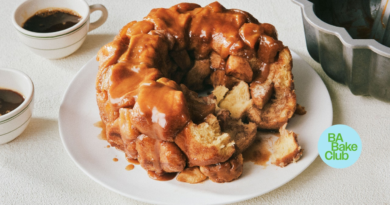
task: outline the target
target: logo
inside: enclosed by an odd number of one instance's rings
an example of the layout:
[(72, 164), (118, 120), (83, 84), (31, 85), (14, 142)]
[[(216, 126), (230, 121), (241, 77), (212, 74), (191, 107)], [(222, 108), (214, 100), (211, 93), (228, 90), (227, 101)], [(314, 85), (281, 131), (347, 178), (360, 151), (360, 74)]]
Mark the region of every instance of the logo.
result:
[(318, 148), (319, 154), (323, 161), (328, 165), (334, 168), (342, 169), (350, 166), (356, 162), (360, 156), (362, 149), (362, 145), (360, 137), (356, 131), (352, 128), (346, 125), (333, 125), (325, 130), (320, 137), (318, 144)]

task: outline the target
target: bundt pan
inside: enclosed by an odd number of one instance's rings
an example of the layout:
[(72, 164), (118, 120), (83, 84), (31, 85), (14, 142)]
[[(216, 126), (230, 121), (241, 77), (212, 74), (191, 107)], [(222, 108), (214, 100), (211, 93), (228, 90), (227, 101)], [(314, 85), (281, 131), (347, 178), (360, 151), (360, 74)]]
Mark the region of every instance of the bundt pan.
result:
[[(390, 48), (380, 43), (373, 39), (369, 39), (371, 35), (371, 29), (374, 23), (374, 19), (383, 14), (380, 10), (381, 4), (381, 0), (291, 0), (295, 3), (301, 6), (302, 16), (304, 26), (307, 48), (311, 57), (321, 64), (327, 75), (336, 81), (347, 85), (354, 95), (370, 95), (380, 100), (390, 102)], [(390, 29), (382, 22), (384, 28), (388, 37)]]

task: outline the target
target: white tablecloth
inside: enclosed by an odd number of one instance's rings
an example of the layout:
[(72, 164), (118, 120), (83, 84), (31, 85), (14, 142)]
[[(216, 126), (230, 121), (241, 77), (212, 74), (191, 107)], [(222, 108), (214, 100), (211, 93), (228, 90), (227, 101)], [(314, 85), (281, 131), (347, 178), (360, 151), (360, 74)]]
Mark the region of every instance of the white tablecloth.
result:
[[(81, 48), (71, 56), (58, 60), (47, 60), (35, 55), (19, 42), (11, 22), (11, 16), (14, 9), (23, 0), (2, 0), (0, 8), (0, 47), (0, 67), (12, 68), (20, 70), (28, 74), (34, 82), (36, 90), (35, 100), (35, 108), (32, 121), (24, 133), (15, 140), (5, 145), (0, 145), (0, 204), (109, 204), (142, 203), (122, 196), (103, 187), (84, 174), (73, 162), (63, 148), (59, 135), (57, 118), (61, 99), (68, 85), (77, 72), (90, 58), (94, 56), (100, 47), (112, 40), (122, 26), (133, 20), (140, 20), (153, 8), (170, 6), (180, 2), (179, 0), (152, 1), (148, 0), (127, 1), (123, 0), (87, 0), (89, 4), (100, 3), (105, 5), (109, 12), (109, 18), (104, 25), (90, 33)], [(236, 8), (248, 11), (262, 22), (268, 22), (276, 26), (281, 40), (311, 65), (324, 81), (329, 91), (333, 106), (333, 124), (345, 124), (351, 126), (361, 135), (363, 150), (359, 160), (349, 168), (340, 170), (328, 167), (319, 157), (304, 172), (287, 184), (265, 195), (243, 202), (238, 204), (275, 203), (279, 204), (292, 203), (353, 203), (390, 202), (390, 150), (390, 104), (366, 97), (352, 95), (348, 88), (331, 80), (323, 71), (320, 65), (309, 56), (306, 48), (300, 8), (289, 0), (249, 0), (245, 1), (220, 1), (228, 8)], [(212, 2), (203, 0), (197, 2), (203, 6)]]

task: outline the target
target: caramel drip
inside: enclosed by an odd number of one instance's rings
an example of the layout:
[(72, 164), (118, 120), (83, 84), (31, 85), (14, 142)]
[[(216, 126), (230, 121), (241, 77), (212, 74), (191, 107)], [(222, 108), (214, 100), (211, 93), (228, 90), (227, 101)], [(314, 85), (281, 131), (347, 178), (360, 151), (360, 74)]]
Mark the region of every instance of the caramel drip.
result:
[(165, 173), (161, 175), (156, 173), (157, 172), (152, 171), (148, 171), (148, 176), (152, 179), (160, 181), (168, 181), (174, 179), (176, 177), (177, 173)]
[(154, 24), (150, 22), (146, 21), (138, 21), (140, 22), (135, 22), (125, 30), (125, 34), (129, 39), (132, 36), (139, 34), (146, 34), (154, 28)]
[(171, 50), (181, 50), (187, 48), (188, 37), (187, 32), (189, 24), (191, 20), (191, 16), (190, 13), (180, 13), (174, 10), (176, 8), (167, 9), (161, 8), (153, 9), (144, 19), (153, 23), (155, 27), (155, 30), (163, 31), (168, 34), (167, 39), (170, 46)]
[(239, 33), (239, 34), (243, 41), (250, 46), (251, 49), (254, 49), (256, 45), (257, 42), (258, 44), (259, 37), (264, 33), (264, 29), (261, 25), (253, 23), (246, 23), (240, 28)]
[[(142, 116), (142, 120), (136, 118), (134, 124), (139, 131), (152, 138), (169, 141), (173, 141), (174, 137), (186, 124), (190, 120), (189, 113), (183, 93), (177, 89), (173, 88), (178, 85), (172, 81), (170, 81), (164, 83), (156, 82), (145, 83), (141, 85), (140, 92), (138, 96), (137, 103), (134, 108), (134, 116)], [(171, 82), (175, 85), (170, 85), (170, 82)]]
[(134, 165), (132, 164), (127, 165), (125, 168), (128, 172), (129, 171), (134, 169)]
[(267, 141), (262, 139), (256, 139), (253, 143), (248, 149), (244, 151), (243, 155), (244, 161), (250, 161), (256, 164), (256, 165), (267, 166), (267, 162), (269, 161), (271, 154), (271, 153), (267, 144)]
[(270, 70), (270, 64), (265, 63), (261, 62), (260, 68), (256, 71), (256, 74), (254, 79), (253, 82), (259, 83), (263, 83), (267, 80)]
[(107, 140), (106, 133), (106, 125), (101, 121), (97, 121), (99, 122), (94, 123), (94, 126), (102, 129), (101, 132), (98, 136), (99, 139), (102, 140)]
[(134, 106), (137, 94), (138, 94), (138, 89), (141, 83), (146, 82), (150, 80), (156, 80), (161, 77), (161, 73), (156, 69), (149, 69), (143, 65), (138, 65), (134, 66), (130, 63), (119, 63), (111, 68), (110, 86), (111, 85), (108, 93), (111, 104), (122, 104), (123, 107)]
[(138, 160), (136, 159), (131, 159), (127, 158), (127, 161), (130, 163), (138, 165), (140, 164)]

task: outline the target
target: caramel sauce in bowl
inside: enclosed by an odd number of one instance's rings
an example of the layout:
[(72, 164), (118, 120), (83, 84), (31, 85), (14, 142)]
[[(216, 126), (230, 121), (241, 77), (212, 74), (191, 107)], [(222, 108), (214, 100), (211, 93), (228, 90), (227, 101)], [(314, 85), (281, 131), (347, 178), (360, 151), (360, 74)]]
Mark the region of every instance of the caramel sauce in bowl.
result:
[[(32, 115), (33, 104), (34, 88), (33, 84), (30, 78), (25, 74), (21, 72), (14, 69), (0, 68), (0, 89), (5, 91), (0, 93), (0, 97), (2, 102), (0, 104), (0, 110), (2, 113), (4, 107), (5, 114), (1, 113), (0, 118), (0, 144), (6, 143), (14, 139), (18, 136), (25, 130), (31, 119)], [(9, 98), (11, 95), (12, 99)]]

